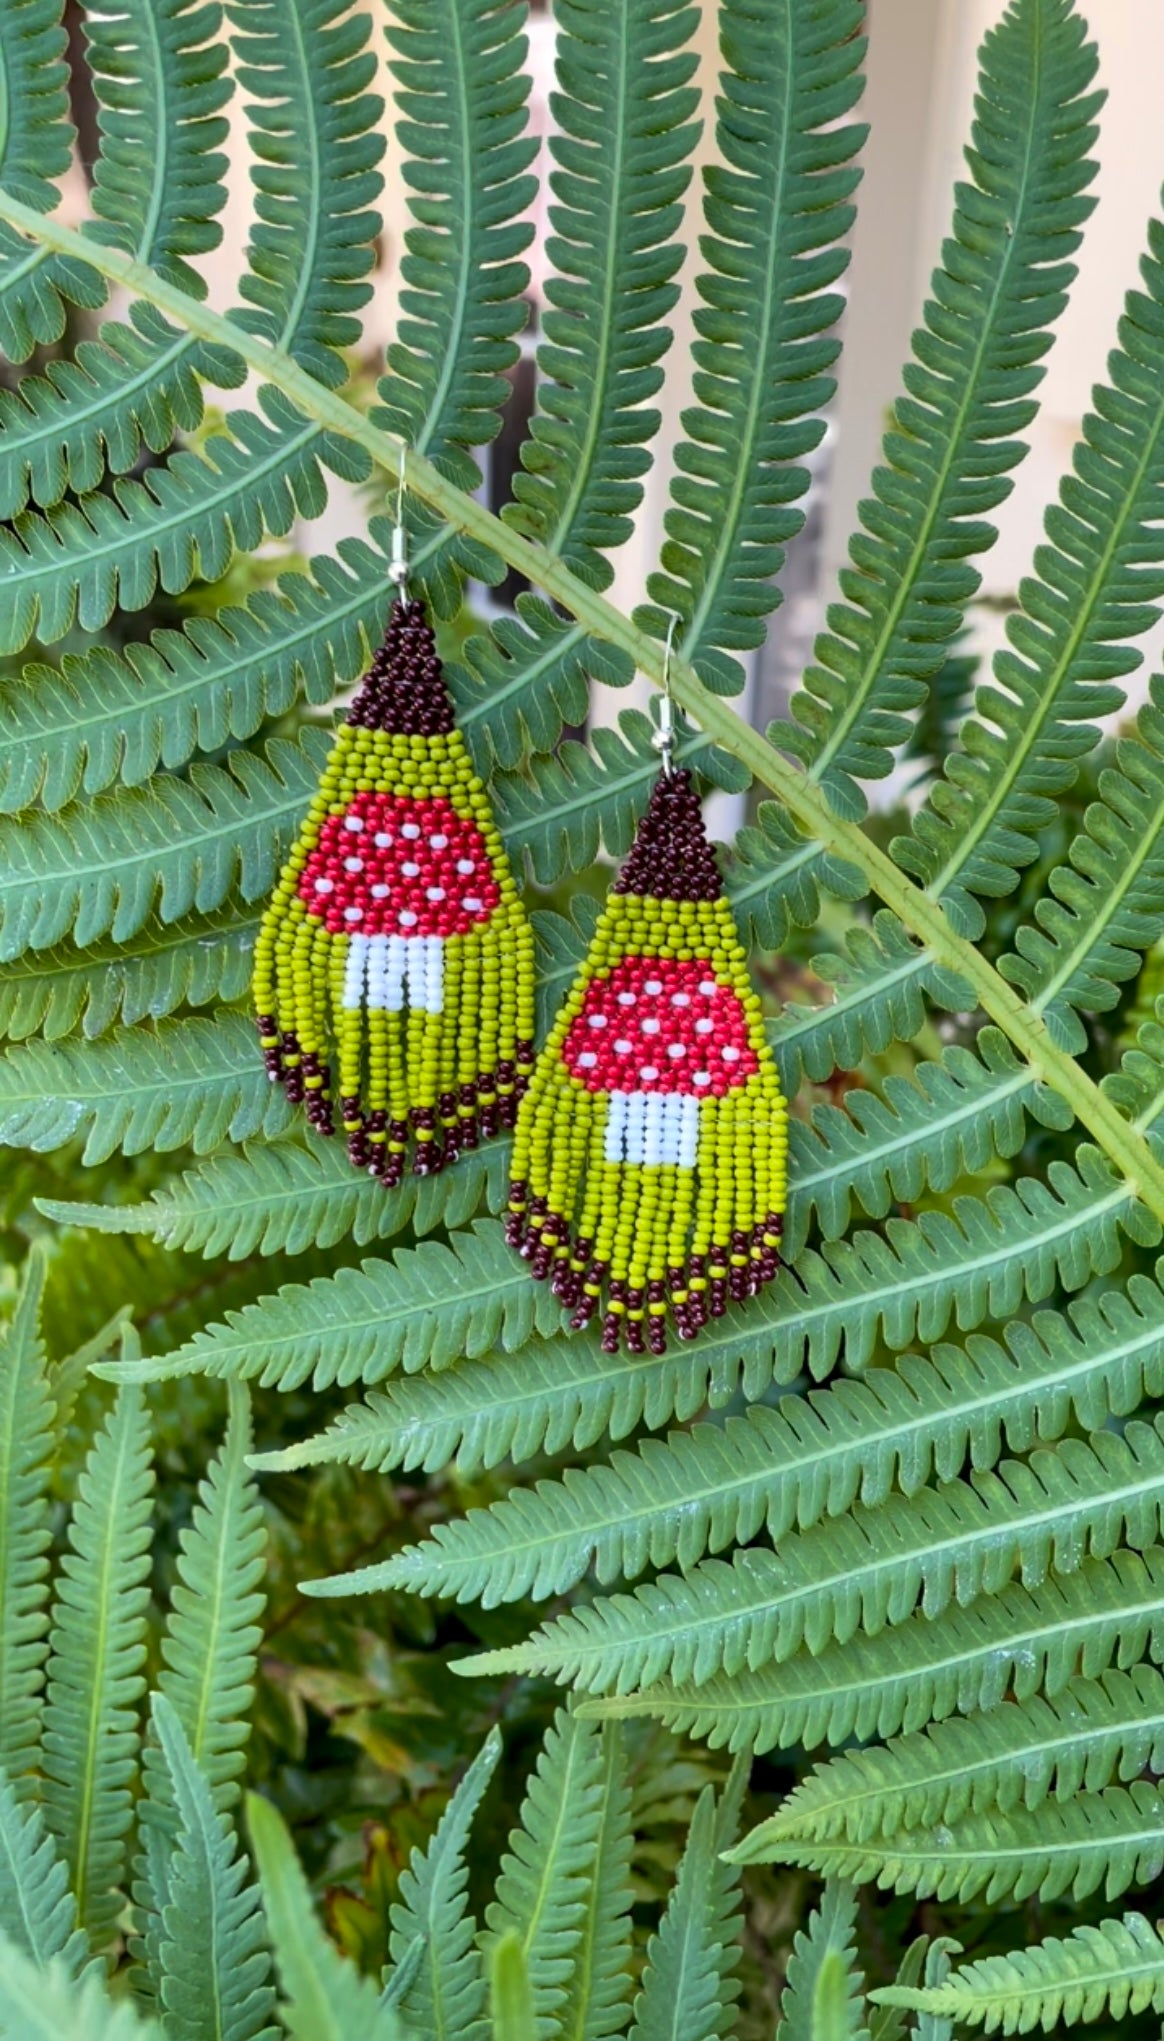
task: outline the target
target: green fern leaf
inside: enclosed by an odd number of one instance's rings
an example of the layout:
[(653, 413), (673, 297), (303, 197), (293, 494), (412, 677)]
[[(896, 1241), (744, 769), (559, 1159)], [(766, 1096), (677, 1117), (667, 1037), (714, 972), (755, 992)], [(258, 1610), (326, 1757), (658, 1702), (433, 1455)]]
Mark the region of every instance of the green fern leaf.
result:
[(637, 618), (661, 636), (667, 610), (679, 611), (679, 651), (718, 692), (737, 692), (743, 672), (729, 652), (761, 644), (765, 618), (780, 599), (773, 580), (804, 513), (789, 507), (808, 489), (808, 471), (795, 464), (820, 441), (839, 343), (824, 336), (841, 312), (843, 299), (831, 288), (848, 262), (843, 242), (854, 213), (847, 201), (860, 177), (849, 161), (865, 137), (863, 127), (839, 124), (861, 93), (861, 10), (850, 0), (820, 0), (759, 10), (748, 0), (730, 0), (718, 12), (724, 68), (716, 122), (719, 162), (704, 173), (706, 234), (699, 245), (710, 270), (697, 281), (703, 304), (695, 311), (695, 405), (685, 413), (660, 571), (647, 581), (653, 606)]
[(630, 1873), (633, 1839), (631, 1798), (621, 1731), (613, 1722), (602, 1729), (602, 1776), (598, 1838), (581, 1940), (573, 1956), (566, 2001), (557, 2016), (560, 2041), (611, 2041), (624, 2033), (631, 1992), (631, 1912), (634, 1896)]
[(524, 17), (520, 11), (486, 0), (399, 1), (389, 30), (402, 144), (409, 152), (412, 223), (405, 232), (400, 322), (387, 358), (391, 374), (380, 385), (381, 407), (372, 416), (414, 449), (437, 460), (471, 491), (480, 478), (468, 451), (495, 438), (508, 388), (504, 375), (519, 353), (513, 338), (525, 322), (529, 271), (519, 259), (534, 233), (525, 215), (538, 187), (528, 172), (538, 145), (527, 133)]
[(603, 1826), (602, 1792), (605, 1776), (602, 1733), (561, 1709), (548, 1730), (522, 1804), (519, 1827), (510, 1833), (510, 1847), (502, 1860), (480, 1943), (487, 1956), (508, 1932), (516, 1934), (527, 1966), (539, 2037), (544, 2041), (561, 2034), (561, 2017), (570, 1997), (573, 1966), (589, 1922)]
[(866, 804), (856, 781), (885, 776), (909, 730), (907, 714), (922, 702), (925, 680), (939, 669), (981, 578), (967, 562), (996, 538), (986, 516), (1010, 491), (1006, 476), (1026, 451), (1018, 435), (1032, 420), (1043, 358), (1075, 272), (1069, 261), (1092, 203), (1081, 196), (1096, 168), (1086, 158), (1100, 97), (1089, 92), (1097, 56), (1068, 0), (1016, 0), (983, 43), (968, 166), (973, 181), (957, 186), (952, 230), (923, 317), (883, 451), (840, 584), (844, 602), (834, 606), (779, 742), (792, 748), (845, 814), (860, 814)]
[[(467, 1914), (466, 1895), (469, 1874), (464, 1855), (470, 1826), (502, 1751), (500, 1733), (495, 1727), (458, 1785), (426, 1850), (413, 1849), (409, 1865), (401, 1874), (399, 1894), (391, 1909), (391, 1952), (395, 1968), (386, 1985), (387, 1996), (409, 2025), (437, 2041), (487, 2041), (485, 1981), (475, 1940), (475, 1924)], [(410, 1981), (400, 1984), (409, 1953), (420, 1941), (421, 1959)]]
[(228, 413), (224, 429), (208, 437), (201, 452), (182, 451), (143, 480), (118, 479), (109, 495), (98, 491), (38, 514), (28, 510), (0, 533), (0, 570), (4, 574), (7, 598), (0, 624), (0, 652), (18, 652), (35, 633), (44, 644), (56, 642), (76, 624), (88, 632), (103, 628), (115, 610), (137, 611), (152, 601), (159, 586), (174, 594), (185, 590), (196, 576), (212, 582), (225, 572), (236, 552), (254, 551), (265, 537), (285, 535), (297, 516), (318, 517), (327, 503), (323, 466), (350, 480), (366, 479), (367, 461), (353, 444), (306, 421), (280, 392), (270, 387), (262, 393), (262, 410)]
[[(786, 1395), (775, 1410), (761, 1405), (719, 1427), (706, 1424), (615, 1456), (609, 1465), (567, 1470), (559, 1480), (511, 1490), (497, 1503), (436, 1527), (432, 1537), (373, 1569), (378, 1585), (484, 1603), (563, 1593), (592, 1567), (601, 1583), (676, 1563), (685, 1572), (706, 1552), (748, 1542), (762, 1531), (778, 1547), (788, 1532), (846, 1512), (859, 1497), (867, 1506), (884, 1502), (896, 1486), (911, 1496), (934, 1475), (951, 1481), (969, 1457), (977, 1468), (993, 1467), (1002, 1435), (1016, 1452), (1062, 1435), (1072, 1418), (1093, 1429), (1164, 1390), (1164, 1297), (1157, 1283), (1132, 1275), (1126, 1290), (1078, 1301), (1066, 1315), (1048, 1312), (1008, 1328), (1007, 1348), (980, 1337), (963, 1349), (939, 1345), (926, 1361), (907, 1356), (896, 1371), (878, 1370), (807, 1397)], [(356, 1410), (322, 1436), (320, 1458), (337, 1457), (343, 1440), (358, 1463), (372, 1466), (373, 1418)], [(276, 1464), (303, 1464), (310, 1451), (295, 1447)], [(377, 1414), (382, 1439), (393, 1423), (386, 1409)], [(524, 1457), (513, 1442), (508, 1457)]]
[(217, 151), (228, 132), (222, 109), (230, 97), (226, 48), (208, 35), (209, 21), (199, 0), (127, 0), (115, 17), (89, 11), (85, 18), (86, 55), (97, 96), (101, 146), (94, 169), (92, 238), (119, 247), (181, 289), (202, 298), (206, 284), (184, 257), (214, 249), (222, 238), (216, 217), (225, 203), (227, 158)]
[(312, 1245), (329, 1246), (350, 1237), (357, 1245), (397, 1233), (407, 1224), (420, 1236), (440, 1225), (455, 1228), (473, 1218), (483, 1198), (498, 1211), (506, 1196), (508, 1145), (496, 1143), (463, 1159), (457, 1170), (422, 1181), (407, 1177), (399, 1189), (387, 1195), (380, 1183), (357, 1176), (338, 1144), (313, 1137), (303, 1148), (290, 1141), (255, 1147), (241, 1153), (225, 1152), (156, 1193), (147, 1203), (136, 1206), (85, 1205), (45, 1199), (39, 1205), (47, 1217), (104, 1231), (147, 1233), (170, 1247), (243, 1260), (255, 1252), (298, 1254)]
[(1063, 1133), (1073, 1124), (1069, 1106), (1017, 1059), (1000, 1031), (986, 1026), (978, 1032), (975, 1052), (954, 1045), (944, 1050), (940, 1062), (919, 1063), (913, 1081), (890, 1075), (879, 1094), (853, 1088), (846, 1096), (845, 1110), (826, 1105), (814, 1109), (811, 1126), (793, 1121), (790, 1172), (794, 1189), (789, 1202), (784, 1251), (793, 1260), (806, 1240), (814, 1211), (825, 1239), (836, 1239), (848, 1229), (855, 1199), (873, 1219), (885, 1218), (896, 1202), (915, 1203), (927, 1188), (936, 1193), (950, 1189), (967, 1173), (988, 1168), (994, 1158), (1016, 1155), (1027, 1139), (1027, 1115)]
[(594, 637), (572, 619), (560, 616), (536, 594), (518, 594), (513, 615), (498, 614), (488, 636), (473, 634), (463, 648), (464, 665), (453, 664), (448, 673), (458, 716), (480, 771), (487, 774), (495, 765), (512, 770), (523, 765), (531, 752), (555, 752), (565, 727), (583, 725), (588, 719), (592, 683), (625, 687), (633, 677), (633, 663), (625, 652)]
[[(622, 711), (618, 729), (599, 727), (593, 734), (593, 751), (571, 740), (564, 744), (556, 756), (540, 763), (536, 781), (524, 775), (500, 774), (493, 784), (493, 799), (500, 831), (512, 847), (526, 851), (535, 878), (542, 884), (552, 883), (564, 870), (581, 871), (594, 862), (601, 843), (616, 857), (626, 853), (658, 770), (658, 754), (652, 745), (652, 725), (640, 710)], [(676, 757), (712, 785), (741, 792), (748, 776), (737, 763), (697, 734), (688, 734), (676, 745)]]
[(984, 909), (974, 896), (999, 897), (1014, 889), (1019, 871), (1037, 857), (1037, 833), (1055, 813), (1055, 800), (1075, 780), (1079, 759), (1097, 743), (1100, 731), (1086, 720), (1119, 708), (1124, 696), (1113, 680), (1139, 666), (1143, 653), (1121, 642), (1142, 633), (1160, 612), (1161, 561), (1164, 552), (1155, 512), (1164, 469), (1164, 408), (1156, 369), (1160, 307), (1164, 300), (1164, 224), (1152, 222), (1142, 272), (1146, 290), (1128, 294), (1117, 347), (1109, 359), (1110, 386), (1097, 386), (1071, 474), (1061, 485), (1061, 501), (1046, 512), (1047, 545), (1036, 556), (1038, 576), (1021, 584), (1022, 608), (1007, 620), (1008, 646), (995, 657), (995, 686), (980, 689), (976, 709), (928, 802), (914, 820), (912, 835), (895, 840), (892, 854), (938, 898), (958, 932), (977, 938), (984, 925)]
[(89, 1040), (107, 1033), (119, 1020), (128, 1026), (144, 1019), (161, 1020), (182, 1005), (228, 1004), (242, 997), (249, 987), (258, 916), (229, 904), (212, 915), (191, 917), (170, 926), (149, 920), (125, 945), (108, 937), (82, 951), (66, 946), (28, 953), (0, 973), (0, 1036), (20, 1042), (35, 1034), (52, 1043), (78, 1029)]
[(931, 1621), (949, 1607), (1001, 1589), (1017, 1569), (1026, 1581), (1041, 1579), (1052, 1562), (1062, 1573), (1076, 1570), (1086, 1552), (1107, 1557), (1123, 1539), (1142, 1547), (1158, 1536), (1164, 1502), (1164, 1426), (1130, 1424), (1122, 1437), (1099, 1431), (1087, 1443), (1069, 1438), (1055, 1451), (1040, 1450), (1027, 1462), (1005, 1462), (1002, 1471), (851, 1512), (784, 1541), (778, 1553), (755, 1547), (737, 1553), (731, 1564), (705, 1559), (685, 1579), (665, 1575), (650, 1585), (570, 1611), (542, 1628), (528, 1643), (458, 1661), (458, 1672), (539, 1671), (570, 1679), (584, 1689), (627, 1689), (663, 1676), (700, 1683), (721, 1669), (729, 1673), (789, 1657), (803, 1645), (816, 1654), (829, 1642), (905, 1621), (920, 1603)]
[(0, 1346), (0, 1765), (14, 1795), (23, 1801), (32, 1789), (30, 1776), (39, 1765), (44, 1663), (47, 1656), (48, 1549), (51, 1542), (49, 1495), (54, 1439), (54, 1406), (46, 1371), (40, 1316), (47, 1267), (43, 1250), (34, 1248), (28, 1257), (16, 1306)]
[(823, 1840), (774, 1844), (748, 1836), (731, 1853), (736, 1862), (783, 1860), (859, 1881), (875, 1879), (883, 1888), (966, 1901), (979, 1895), (986, 1904), (1038, 1895), (1044, 1902), (1069, 1893), (1077, 1903), (1101, 1888), (1109, 1902), (1134, 1883), (1151, 1884), (1164, 1868), (1164, 1801), (1153, 1786), (1137, 1780), (1128, 1787), (1112, 1786), (1099, 1793), (1082, 1793), (1062, 1804), (1051, 1800), (1033, 1812), (1022, 1808), (1004, 1816), (979, 1815), (932, 1830), (923, 1828), (862, 1844)]
[[(74, 139), (69, 107), (65, 33), (57, 0), (14, 0), (0, 12), (0, 88), (6, 112), (0, 133), (0, 183), (24, 203), (43, 213), (53, 213), (59, 202), (59, 183), (71, 167)], [(0, 224), (0, 352), (13, 362), (24, 362), (38, 346), (58, 341), (66, 324), (65, 300), (93, 309), (103, 302), (106, 286), (87, 265), (51, 256), (47, 250), (30, 248), (28, 240)]]
[[(194, 432), (203, 420), (202, 378), (224, 387), (237, 387), (245, 378), (245, 365), (231, 350), (193, 342), (170, 327), (151, 306), (139, 302), (132, 307), (132, 325), (110, 320), (102, 324), (99, 340), (81, 339), (70, 358), (48, 362), (42, 375), (25, 375), (14, 392), (0, 392), (0, 504), (4, 518), (13, 518), (32, 501), (41, 508), (56, 506), (67, 492), (82, 495), (99, 487), (106, 471), (128, 474), (143, 453), (165, 454), (177, 431)], [(176, 128), (181, 124), (176, 108), (171, 117)]]
[(249, 308), (234, 315), (242, 328), (261, 335), (303, 365), (322, 384), (335, 387), (346, 377), (341, 351), (360, 342), (362, 324), (352, 315), (370, 299), (372, 286), (362, 280), (372, 265), (380, 215), (372, 209), (383, 185), (377, 166), (385, 146), (377, 127), (384, 101), (366, 90), (376, 74), (376, 57), (367, 48), (371, 24), (368, 15), (351, 16), (336, 0), (226, 0), (240, 87), (247, 97), (257, 217), (241, 287)]
[(1150, 2010), (1164, 2011), (1164, 1936), (1142, 1915), (1130, 1912), (1121, 1919), (1082, 1925), (1066, 1938), (1052, 1937), (1017, 1953), (982, 1957), (957, 1970), (942, 1983), (927, 1990), (889, 1987), (873, 1994), (877, 2001), (917, 2009), (1006, 2036), (1096, 2019), (1107, 2012), (1116, 2023)]
[(216, 1809), (210, 1785), (197, 1763), (180, 1720), (162, 1695), (153, 1702), (153, 1720), (167, 1768), (176, 1818), (167, 1903), (163, 1914), (160, 1950), (165, 2031), (177, 2041), (273, 2041), (277, 2031), (269, 2019), (275, 2000), (258, 1889), (249, 1879), (229, 1820)]
[(1032, 1010), (1043, 1019), (1055, 1041), (1074, 1056), (1085, 1050), (1089, 1039), (1076, 1011), (1107, 1012), (1119, 1002), (1120, 986), (1139, 971), (1142, 955), (1156, 942), (1164, 915), (1164, 682), (1155, 677), (1151, 683), (1152, 701), (1140, 710), (1136, 738), (1118, 742), (1115, 767), (1100, 776), (1100, 799), (1087, 808), (1083, 831), (1072, 838), (1068, 862), (1054, 868), (1036, 908), (1037, 927), (1023, 924), (1015, 936), (1016, 955), (1003, 956), (999, 966), (1002, 975), (1021, 988)]
[(849, 930), (842, 955), (814, 958), (812, 972), (833, 990), (832, 1001), (821, 1007), (787, 1006), (769, 1031), (786, 1095), (793, 1098), (806, 1082), (824, 1083), (836, 1069), (855, 1070), (866, 1054), (878, 1054), (895, 1041), (909, 1041), (921, 1031), (927, 1016), (926, 999), (964, 1011), (973, 1008), (973, 992), (950, 982), (949, 975), (937, 969), (925, 950), (919, 948), (893, 915), (884, 910), (874, 915), (870, 927)]
[(738, 1873), (723, 1858), (736, 1833), (747, 1771), (737, 1763), (716, 1806), (710, 1786), (700, 1796), (691, 1821), (678, 1876), (657, 1933), (650, 1938), (641, 1990), (636, 1997), (629, 2041), (729, 2041), (736, 2028), (735, 2004), (741, 1989), (735, 1973), (740, 1935)]
[(117, 1887), (123, 1875), (137, 1753), (136, 1701), (143, 1692), (153, 1476), (148, 1418), (139, 1390), (126, 1389), (97, 1437), (81, 1477), (66, 1552), (58, 1578), (53, 1620), (43, 1743), (45, 1813), (69, 1869), (80, 1921), (99, 1949), (112, 1938), (122, 1905)]
[(67, 1868), (58, 1855), (38, 1806), (22, 1804), (6, 1774), (0, 1769), (0, 1914), (5, 1932), (30, 1959), (43, 1968), (56, 1957), (70, 1976), (77, 1976), (87, 1962), (88, 1941), (76, 1922), (76, 1904), (69, 1888)]
[(227, 1434), (201, 1485), (191, 1522), (180, 1531), (176, 1581), (161, 1641), (162, 1668), (157, 1677), (158, 1691), (171, 1709), (219, 1813), (234, 1804), (243, 1767), (265, 1598), (266, 1531), (260, 1498), (246, 1465), (253, 1439), (247, 1391), (232, 1384)]
[(130, 2001), (110, 1998), (103, 1977), (91, 1971), (79, 1984), (58, 1958), (42, 1969), (0, 1928), (0, 2032), (27, 2041), (75, 2041), (82, 2034), (86, 2041), (164, 2041), (163, 2029), (152, 2020), (141, 2018)]
[(397, 1466), (439, 1469), (455, 1458), (464, 1471), (592, 1445), (606, 1433), (620, 1439), (641, 1423), (654, 1427), (693, 1416), (707, 1402), (723, 1404), (744, 1381), (744, 1394), (761, 1394), (771, 1381), (771, 1353), (757, 1350), (741, 1370), (738, 1340), (724, 1338), (713, 1355), (706, 1351), (640, 1361), (601, 1355), (597, 1341), (578, 1338), (566, 1343), (537, 1338), (515, 1353), (394, 1381), (348, 1409), (320, 1436), (261, 1460), (262, 1466), (285, 1468), (339, 1460), (383, 1472)]
[(685, 163), (697, 137), (693, 55), (680, 53), (696, 27), (696, 12), (667, 0), (632, 0), (621, 10), (594, 10), (566, 0), (557, 17), (555, 129), (550, 141), (552, 206), (546, 252), (554, 270), (547, 283), (537, 407), (504, 517), (595, 586), (606, 586), (614, 572), (604, 553), (629, 538), (649, 459), (643, 444), (657, 433), (661, 415), (648, 405), (664, 381), (659, 361), (672, 339), (662, 322), (677, 303), (682, 197), (691, 175)]
[(482, 1219), (470, 1230), (455, 1234), (449, 1245), (431, 1242), (399, 1251), (393, 1261), (369, 1260), (308, 1284), (291, 1285), (198, 1334), (187, 1347), (134, 1364), (120, 1379), (167, 1380), (197, 1372), (291, 1390), (310, 1380), (314, 1390), (378, 1382), (397, 1369), (446, 1368), (456, 1361), (518, 1350), (537, 1332), (548, 1334), (557, 1328), (561, 1311), (555, 1299), (529, 1281), (528, 1272), (502, 1260), (503, 1234), (499, 1221)]
[(808, 1776), (763, 1826), (766, 1837), (798, 1841), (838, 1836), (854, 1843), (993, 1810), (1005, 1815), (1017, 1806), (1035, 1809), (1051, 1795), (1063, 1803), (1082, 1789), (1099, 1791), (1117, 1778), (1126, 1784), (1147, 1768), (1158, 1773), (1164, 1745), (1164, 1680), (1155, 1668), (1142, 1664), (1128, 1673), (1110, 1671), (1097, 1682), (1077, 1680), (1051, 1701), (1041, 1697), (939, 1724), (882, 1748), (842, 1756)]
[(272, 1804), (253, 1793), (247, 1797), (247, 1816), (282, 1993), (279, 2011), (291, 2041), (375, 2041), (406, 2041), (392, 2010), (378, 2004), (375, 1988), (333, 1947), (315, 1918), (306, 1882), (283, 1819)]
[(869, 2031), (862, 2019), (863, 2000), (855, 1960), (855, 1928), (858, 1898), (852, 1887), (838, 1881), (827, 1884), (820, 1904), (810, 1917), (807, 1929), (796, 1934), (789, 1964), (776, 2041), (869, 2041)]
[(127, 1155), (187, 1146), (202, 1154), (225, 1141), (281, 1134), (291, 1123), (291, 1110), (278, 1088), (269, 1084), (255, 1053), (254, 1028), (244, 1016), (226, 1013), (214, 1020), (199, 1018), (163, 1021), (154, 1029), (119, 1029), (100, 1043), (56, 1044), (33, 1042), (10, 1050), (0, 1062), (0, 1145), (52, 1151), (84, 1133), (83, 1162), (95, 1165), (119, 1150)]
[(817, 1658), (805, 1655), (701, 1683), (665, 1681), (624, 1698), (582, 1705), (587, 1715), (657, 1714), (669, 1727), (735, 1749), (810, 1746), (911, 1731), (958, 1711), (995, 1708), (1012, 1693), (1021, 1701), (1040, 1691), (1057, 1695), (1079, 1670), (1095, 1678), (1116, 1658), (1132, 1666), (1147, 1650), (1159, 1658), (1164, 1642), (1161, 1612), (1164, 1587), (1164, 1552), (1155, 1547), (1142, 1554), (1119, 1550), (1107, 1561), (1086, 1559), (1077, 1574), (1050, 1579), (1034, 1590), (1013, 1583), (995, 1597), (947, 1612), (937, 1624), (920, 1612), (902, 1626), (827, 1647)]
[(834, 856), (805, 835), (776, 803), (764, 800), (758, 808), (755, 824), (746, 826), (736, 837), (727, 871), (727, 888), (740, 933), (751, 945), (779, 951), (793, 928), (813, 928), (820, 919), (822, 894), (849, 901), (863, 898), (869, 887), (860, 869)]
[(195, 910), (208, 914), (221, 907), (235, 883), (245, 900), (261, 899), (270, 889), (316, 784), (329, 744), (324, 731), (306, 730), (297, 744), (273, 741), (264, 759), (242, 750), (232, 755), (230, 768), (195, 766), (188, 779), (156, 778), (147, 789), (116, 791), (59, 818), (39, 814), (22, 822), (0, 824), (0, 963), (19, 957), (26, 948), (43, 949), (68, 938), (83, 947), (108, 933), (121, 943), (141, 930), (154, 908), (167, 924)]

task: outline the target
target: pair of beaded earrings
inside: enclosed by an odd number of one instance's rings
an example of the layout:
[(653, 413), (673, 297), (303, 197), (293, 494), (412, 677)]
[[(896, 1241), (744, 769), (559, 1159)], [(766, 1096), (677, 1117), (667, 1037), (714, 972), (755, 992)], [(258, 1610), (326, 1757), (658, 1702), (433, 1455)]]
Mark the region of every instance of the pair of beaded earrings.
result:
[(383, 641), (341, 727), (299, 837), (276, 886), (256, 943), (254, 992), (265, 1067), (324, 1135), (335, 1132), (336, 1104), (352, 1162), (394, 1187), (406, 1170), (431, 1175), (502, 1128), (515, 1130), (506, 1237), (584, 1327), (602, 1308), (602, 1351), (665, 1352), (668, 1313), (682, 1340), (774, 1278), (778, 1265), (787, 1158), (786, 1113), (755, 993), (689, 772), (674, 765), (670, 691), (661, 696), (661, 770), (631, 850), (612, 887), (579, 975), (535, 1061), (533, 936), (483, 787), (456, 726), (424, 603), (408, 599), (405, 542), (399, 507), (390, 570), (397, 594)]

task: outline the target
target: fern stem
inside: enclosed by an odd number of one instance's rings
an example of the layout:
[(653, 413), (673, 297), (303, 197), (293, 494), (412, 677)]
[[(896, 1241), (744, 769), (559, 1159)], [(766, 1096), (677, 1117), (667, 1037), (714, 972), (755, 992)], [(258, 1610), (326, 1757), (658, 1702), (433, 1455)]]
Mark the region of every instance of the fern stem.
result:
[[(997, 1023), (1041, 1079), (1062, 1096), (1124, 1177), (1130, 1191), (1164, 1221), (1164, 1167), (1144, 1139), (1069, 1055), (1056, 1047), (1044, 1022), (967, 940), (956, 934), (940, 905), (910, 881), (858, 825), (840, 819), (806, 775), (701, 682), (694, 670), (681, 659), (672, 662), (672, 692), (708, 737), (742, 762), (825, 848), (862, 868), (876, 894), (927, 947), (934, 959), (966, 982), (980, 1007)], [(400, 463), (400, 441), (374, 424), (289, 357), (126, 255), (34, 210), (0, 187), (0, 218), (41, 246), (74, 258), (144, 298), (200, 338), (235, 351), (251, 369), (282, 391), (306, 417), (363, 447), (382, 470), (395, 477)], [(642, 673), (662, 688), (663, 648), (539, 543), (526, 538), (452, 483), (421, 455), (406, 449), (406, 485), (456, 530), (488, 547), (560, 603), (595, 636), (626, 651)]]

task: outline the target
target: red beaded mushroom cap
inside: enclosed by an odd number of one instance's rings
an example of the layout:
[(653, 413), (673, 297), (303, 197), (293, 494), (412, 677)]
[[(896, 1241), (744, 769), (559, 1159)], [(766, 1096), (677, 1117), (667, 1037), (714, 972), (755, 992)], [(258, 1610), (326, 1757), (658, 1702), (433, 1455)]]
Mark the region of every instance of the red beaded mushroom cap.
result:
[(571, 1025), (561, 1052), (567, 1067), (590, 1091), (634, 1091), (676, 1093), (697, 1097), (720, 1096), (743, 1084), (759, 1067), (749, 1042), (745, 1012), (735, 989), (717, 979), (708, 959), (684, 961), (636, 956), (625, 958), (589, 983), (582, 1009)]
[(499, 904), (500, 894), (484, 839), (475, 823), (461, 815), (442, 796), (408, 797), (361, 791), (341, 814), (328, 816), (301, 875), (298, 891), (313, 918), (321, 919), (332, 934), (445, 937), (465, 934), (488, 920)]

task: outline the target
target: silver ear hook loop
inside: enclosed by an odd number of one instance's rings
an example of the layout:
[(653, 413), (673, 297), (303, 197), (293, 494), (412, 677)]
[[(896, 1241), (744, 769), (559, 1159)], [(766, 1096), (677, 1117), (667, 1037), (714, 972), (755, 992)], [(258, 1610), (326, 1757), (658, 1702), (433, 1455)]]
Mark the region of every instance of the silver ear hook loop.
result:
[(408, 544), (404, 518), (406, 449), (403, 440), (399, 448), (399, 463), (394, 526), (392, 531), (389, 578), (397, 590), (401, 601), (405, 599), (408, 574)]
[(675, 740), (674, 703), (671, 688), (671, 666), (675, 629), (680, 620), (677, 612), (672, 610), (665, 640), (662, 685), (662, 692), (657, 696), (659, 715), (658, 727), (652, 737), (652, 745), (660, 754), (664, 774), (670, 776), (674, 770), (673, 757)]

